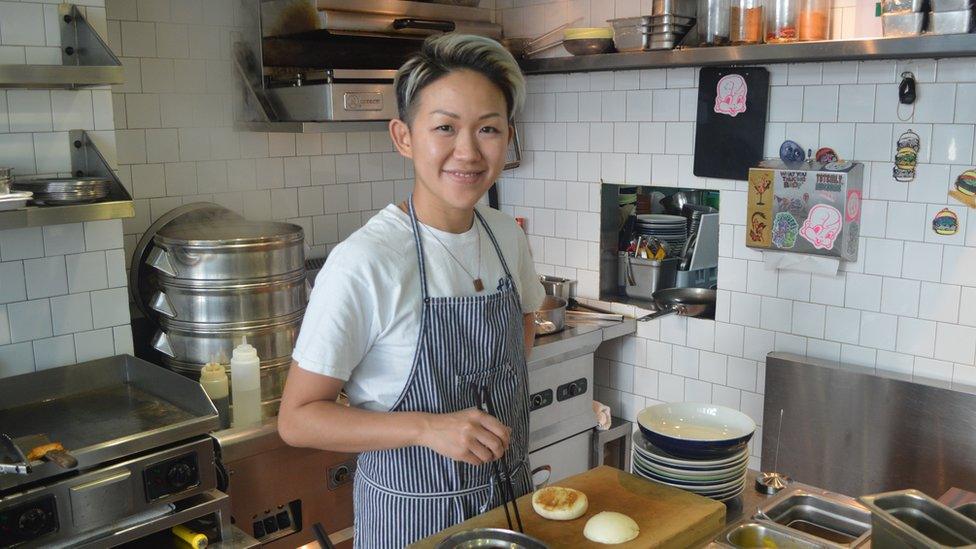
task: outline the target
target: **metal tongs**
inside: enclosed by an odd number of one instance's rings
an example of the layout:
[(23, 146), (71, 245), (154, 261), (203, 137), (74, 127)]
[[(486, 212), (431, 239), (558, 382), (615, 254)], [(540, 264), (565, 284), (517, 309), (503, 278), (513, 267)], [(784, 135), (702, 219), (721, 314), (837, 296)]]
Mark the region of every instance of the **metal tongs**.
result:
[[(502, 502), (509, 530), (514, 530), (513, 525), (507, 503), (511, 502), (518, 528), (518, 532), (524, 533), (524, 529), (517, 506), (516, 498), (509, 471), (502, 461), (502, 467), (506, 468), (504, 478), (501, 474), (498, 461), (491, 461), (493, 475), (499, 491), (502, 496)], [(487, 386), (479, 386), (471, 383), (472, 390), (474, 394), (477, 408), (482, 411), (496, 418), (495, 409)]]
[(16, 444), (6, 434), (0, 433), (0, 473), (9, 473), (25, 475), (29, 474), (31, 471), (30, 463)]

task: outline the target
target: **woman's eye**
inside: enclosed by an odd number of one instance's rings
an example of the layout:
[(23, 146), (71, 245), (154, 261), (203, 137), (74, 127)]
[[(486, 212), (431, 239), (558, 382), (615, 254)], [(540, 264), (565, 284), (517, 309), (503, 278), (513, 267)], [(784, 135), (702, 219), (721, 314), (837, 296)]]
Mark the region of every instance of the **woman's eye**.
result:
[(436, 131), (450, 132), (453, 128), (449, 125), (440, 125), (435, 128)]
[(488, 127), (483, 127), (481, 130), (482, 133), (499, 133), (499, 131), (496, 127), (486, 126)]

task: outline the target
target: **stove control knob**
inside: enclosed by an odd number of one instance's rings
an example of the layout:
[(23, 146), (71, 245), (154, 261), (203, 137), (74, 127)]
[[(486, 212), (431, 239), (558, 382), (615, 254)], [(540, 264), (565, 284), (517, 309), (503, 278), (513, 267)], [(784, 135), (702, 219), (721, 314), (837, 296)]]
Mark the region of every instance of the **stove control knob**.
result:
[(570, 396), (576, 396), (582, 393), (583, 391), (581, 387), (576, 383), (571, 383), (573, 384), (570, 384), (568, 389)]
[(188, 463), (174, 463), (169, 469), (167, 473), (167, 480), (172, 488), (182, 488), (189, 484), (194, 478), (194, 470)]
[(44, 530), (48, 525), (48, 518), (46, 513), (43, 509), (37, 508), (31, 508), (22, 513), (18, 521), (18, 527), (20, 531), (29, 534), (37, 534)]

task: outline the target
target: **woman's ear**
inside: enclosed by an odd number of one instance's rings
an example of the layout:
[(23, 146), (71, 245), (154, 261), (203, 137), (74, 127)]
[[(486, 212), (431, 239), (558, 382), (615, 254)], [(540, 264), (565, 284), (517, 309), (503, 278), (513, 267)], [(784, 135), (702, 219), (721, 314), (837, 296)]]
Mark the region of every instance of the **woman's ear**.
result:
[(406, 122), (398, 118), (390, 120), (389, 127), (389, 131), (393, 142), (396, 148), (401, 155), (407, 158), (412, 158), (412, 145), (410, 137), (410, 129)]
[(510, 123), (508, 127), (508, 143), (510, 146), (513, 142), (515, 134), (515, 127), (513, 123)]

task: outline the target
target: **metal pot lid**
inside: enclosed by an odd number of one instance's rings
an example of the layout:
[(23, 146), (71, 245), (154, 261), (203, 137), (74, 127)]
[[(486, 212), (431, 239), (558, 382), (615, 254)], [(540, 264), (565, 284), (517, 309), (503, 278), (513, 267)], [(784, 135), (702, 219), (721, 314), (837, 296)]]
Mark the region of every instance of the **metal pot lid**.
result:
[(198, 215), (184, 216), (167, 225), (156, 232), (153, 241), (161, 246), (201, 247), (210, 248), (256, 244), (297, 242), (304, 239), (303, 229), (298, 225), (279, 222), (256, 222), (237, 217), (229, 217), (215, 212), (215, 215)]
[(158, 313), (151, 308), (150, 303), (157, 289), (155, 285), (157, 271), (147, 264), (147, 259), (153, 247), (153, 240), (158, 232), (176, 220), (184, 217), (197, 218), (203, 216), (213, 217), (218, 215), (231, 219), (235, 217), (242, 219), (239, 215), (217, 204), (206, 202), (196, 202), (177, 207), (164, 214), (150, 226), (140, 239), (133, 253), (129, 273), (129, 287), (130, 295), (143, 316), (150, 320), (158, 327)]
[(161, 329), (168, 332), (180, 332), (193, 337), (201, 335), (236, 336), (236, 332), (242, 332), (275, 331), (281, 329), (291, 329), (301, 324), (305, 311), (304, 307), (302, 310), (286, 315), (277, 317), (238, 322), (218, 323), (206, 323), (182, 321), (159, 316), (157, 320)]

